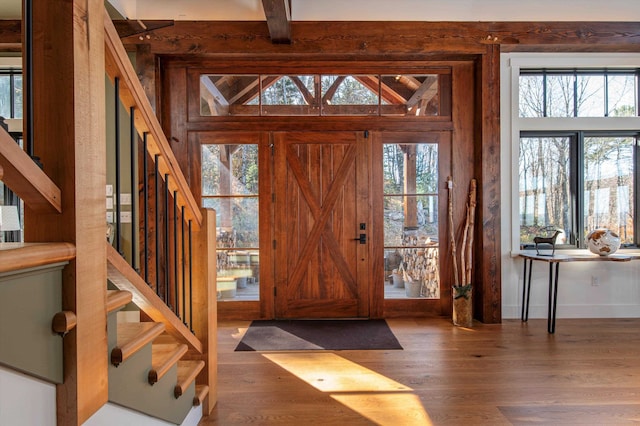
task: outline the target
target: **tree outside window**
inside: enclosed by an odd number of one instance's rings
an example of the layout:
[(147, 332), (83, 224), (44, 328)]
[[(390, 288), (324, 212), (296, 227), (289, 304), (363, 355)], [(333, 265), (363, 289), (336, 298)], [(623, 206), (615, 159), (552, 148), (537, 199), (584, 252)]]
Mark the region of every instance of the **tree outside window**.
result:
[[(581, 130), (579, 125), (585, 121), (577, 120), (575, 131), (551, 130), (522, 132), (519, 145), (519, 200), (520, 244), (525, 246), (533, 243), (533, 237), (554, 230), (562, 230), (557, 243), (584, 248), (584, 237), (591, 229), (608, 228), (619, 234), (624, 245), (637, 245), (637, 182), (640, 171), (638, 165), (638, 132), (619, 131), (612, 122), (611, 130), (595, 131)], [(637, 71), (582, 71), (526, 70), (521, 73), (519, 107), (522, 118), (586, 117), (633, 117), (637, 115)], [(546, 122), (546, 128), (553, 128), (555, 122)]]

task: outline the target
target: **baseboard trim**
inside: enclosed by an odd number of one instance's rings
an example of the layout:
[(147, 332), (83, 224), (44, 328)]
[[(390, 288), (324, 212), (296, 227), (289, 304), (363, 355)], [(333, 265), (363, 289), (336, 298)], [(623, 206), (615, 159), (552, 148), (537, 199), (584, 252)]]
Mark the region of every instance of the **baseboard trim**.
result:
[[(640, 317), (640, 304), (635, 304), (631, 305), (557, 305), (556, 318), (636, 318)], [(548, 313), (548, 308), (546, 304), (543, 305), (530, 305), (529, 310), (529, 319), (547, 319)], [(503, 305), (502, 312), (503, 319), (520, 319), (521, 315), (521, 305)]]

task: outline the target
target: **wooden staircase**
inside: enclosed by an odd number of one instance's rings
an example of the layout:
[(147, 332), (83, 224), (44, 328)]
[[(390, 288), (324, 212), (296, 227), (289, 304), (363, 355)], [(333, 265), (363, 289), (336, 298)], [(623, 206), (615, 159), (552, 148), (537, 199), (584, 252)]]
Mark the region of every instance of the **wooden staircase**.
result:
[[(4, 129), (0, 128), (0, 179), (25, 202), (25, 244), (0, 246), (0, 274), (58, 263), (55, 280), (46, 278), (43, 287), (56, 297), (40, 297), (46, 304), (46, 309), (34, 308), (34, 315), (19, 313), (39, 322), (33, 326), (46, 338), (48, 347), (24, 351), (46, 357), (55, 367), (54, 372), (38, 372), (23, 364), (24, 353), (14, 351), (11, 362), (0, 360), (4, 365), (57, 384), (57, 424), (82, 424), (109, 401), (179, 425), (194, 406), (202, 405), (204, 416), (208, 415), (215, 404), (216, 354), (216, 333), (215, 274), (210, 265), (215, 265), (215, 213), (199, 208), (180, 169), (113, 25), (99, 2), (92, 1), (88, 11), (76, 3), (56, 8), (45, 2), (34, 4), (41, 18), (34, 21), (34, 31), (47, 37), (35, 39), (32, 52), (36, 61), (44, 57), (44, 50), (63, 60), (49, 61), (50, 69), (35, 65), (31, 90), (36, 93), (33, 104), (33, 131), (29, 132), (43, 167), (37, 166)], [(135, 127), (139, 135), (149, 135), (147, 154), (153, 159), (189, 225), (189, 232), (193, 231), (194, 251), (189, 253), (193, 274), (188, 297), (194, 302), (188, 327), (165, 305), (158, 302), (154, 291), (104, 238), (105, 202), (104, 126), (97, 124), (104, 115), (104, 78), (103, 65), (108, 77), (120, 81), (120, 101), (135, 117)], [(18, 284), (17, 290), (3, 300), (6, 307), (19, 311), (34, 295)], [(118, 312), (132, 301), (150, 321), (135, 323), (118, 322)], [(51, 74), (70, 72), (71, 84), (50, 86), (47, 79)], [(0, 349), (18, 347), (8, 344), (0, 329)], [(20, 315), (10, 314), (0, 322), (8, 324)], [(119, 289), (105, 291), (107, 278)], [(34, 333), (14, 333), (17, 341)], [(55, 38), (70, 35), (69, 39)]]
[[(102, 299), (107, 317), (107, 346), (110, 363), (108, 370), (108, 399), (112, 402), (179, 425), (194, 406), (215, 402), (208, 397), (210, 372), (202, 372), (208, 361), (215, 372), (215, 354), (209, 345), (207, 355), (203, 355), (204, 344), (164, 304), (132, 268), (106, 241), (107, 278), (120, 290), (108, 290)], [(13, 319), (26, 316), (32, 331), (17, 331), (10, 334), (0, 331), (0, 336), (5, 344), (0, 346), (11, 351), (0, 350), (0, 362), (25, 373), (53, 383), (63, 383), (63, 337), (77, 325), (75, 313), (63, 310), (61, 277), (63, 266), (76, 259), (76, 246), (65, 242), (8, 243), (0, 244), (0, 290), (10, 290), (2, 297), (4, 317), (2, 323), (9, 324)], [(11, 183), (25, 202), (35, 205), (37, 213), (59, 210), (60, 191), (52, 191), (55, 195), (48, 198), (32, 188), (51, 187), (50, 182), (40, 169), (32, 166), (32, 162), (4, 130), (0, 129), (0, 163), (5, 184)], [(152, 321), (134, 323), (118, 322), (116, 313), (133, 301)], [(11, 349), (19, 346), (25, 334), (44, 337), (30, 340), (38, 344), (28, 351), (33, 356), (23, 356)], [(205, 308), (198, 312), (209, 312), (196, 326), (205, 336), (214, 316)], [(21, 178), (23, 173), (36, 175), (33, 180)], [(28, 281), (17, 282), (14, 278), (25, 275)], [(212, 299), (206, 292), (200, 299)], [(34, 304), (33, 300), (42, 300), (41, 304)], [(196, 387), (196, 379), (203, 381)], [(49, 272), (53, 264), (56, 271)], [(33, 278), (40, 275), (45, 274), (43, 278)]]
[(187, 345), (179, 342), (165, 331), (165, 325), (160, 322), (128, 322), (118, 321), (117, 313), (132, 300), (132, 292), (120, 290), (110, 290), (107, 297), (108, 315), (108, 334), (111, 365), (109, 369), (109, 401), (179, 425), (193, 407), (201, 404), (208, 392), (208, 386), (195, 384), (196, 378), (205, 366), (204, 360), (182, 360), (188, 353)]

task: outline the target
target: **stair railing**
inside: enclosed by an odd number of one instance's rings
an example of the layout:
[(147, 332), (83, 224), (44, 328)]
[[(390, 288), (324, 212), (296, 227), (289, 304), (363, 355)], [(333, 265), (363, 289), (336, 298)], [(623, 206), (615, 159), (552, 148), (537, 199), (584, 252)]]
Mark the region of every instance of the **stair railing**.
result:
[[(106, 125), (113, 126), (115, 134), (115, 184), (113, 190), (113, 224), (107, 229), (113, 232), (113, 248), (122, 255), (128, 250), (131, 254), (130, 264), (146, 284), (166, 305), (191, 333), (195, 334), (194, 319), (193, 295), (198, 293), (193, 286), (208, 286), (207, 281), (195, 283), (202, 275), (201, 271), (194, 271), (194, 265), (199, 264), (194, 257), (203, 255), (201, 247), (194, 249), (195, 233), (211, 231), (206, 229), (207, 223), (190, 189), (159, 123), (128, 56), (109, 17), (105, 15), (105, 64), (106, 72), (113, 85), (115, 104), (114, 122)], [(122, 224), (129, 221), (128, 212), (121, 211), (121, 170), (131, 169), (132, 197), (138, 195), (139, 210), (135, 200), (131, 200), (130, 220), (132, 224), (131, 238), (126, 241), (122, 236)], [(131, 145), (123, 148), (120, 138), (121, 131), (130, 133)], [(129, 112), (129, 124), (120, 123), (120, 107)], [(131, 164), (124, 164), (119, 153), (130, 151)], [(138, 223), (140, 227), (137, 236), (135, 230)], [(140, 293), (148, 296), (149, 292), (145, 290)]]

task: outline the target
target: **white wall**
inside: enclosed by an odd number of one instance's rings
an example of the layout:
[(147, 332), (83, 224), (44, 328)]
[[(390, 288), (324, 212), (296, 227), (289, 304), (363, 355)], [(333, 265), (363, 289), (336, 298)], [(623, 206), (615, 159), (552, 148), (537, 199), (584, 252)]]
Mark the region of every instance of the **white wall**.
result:
[[(0, 365), (0, 426), (56, 426), (56, 389), (55, 385), (18, 372)], [(172, 424), (111, 403), (107, 403), (83, 424), (87, 426), (168, 426)], [(193, 407), (180, 426), (197, 426), (202, 417), (202, 406)]]
[(56, 426), (56, 390), (55, 385), (31, 377), (7, 368), (0, 366), (0, 425), (15, 426)]
[[(522, 128), (532, 124), (518, 118), (517, 87), (520, 67), (560, 67), (565, 66), (600, 67), (631, 66), (640, 67), (640, 55), (620, 54), (567, 54), (513, 53), (501, 55), (501, 212), (502, 219), (501, 234), (502, 297), (503, 318), (520, 318), (523, 282), (523, 260), (517, 257), (519, 250), (518, 197), (517, 179), (518, 173), (518, 153), (519, 133)], [(640, 259), (629, 262), (581, 262), (560, 264), (559, 276), (557, 318), (575, 318), (640, 317)], [(548, 264), (534, 261), (529, 312), (529, 318), (546, 318), (548, 302)], [(624, 126), (630, 129), (640, 130), (640, 118), (627, 118)], [(599, 126), (598, 120), (589, 119), (588, 126)], [(592, 278), (596, 278), (598, 285), (592, 285)]]
[[(174, 424), (155, 418), (151, 417), (115, 404), (107, 403), (97, 412), (82, 425), (85, 426), (169, 426)], [(197, 426), (202, 417), (202, 407), (198, 406), (193, 408), (186, 417), (180, 426)]]

